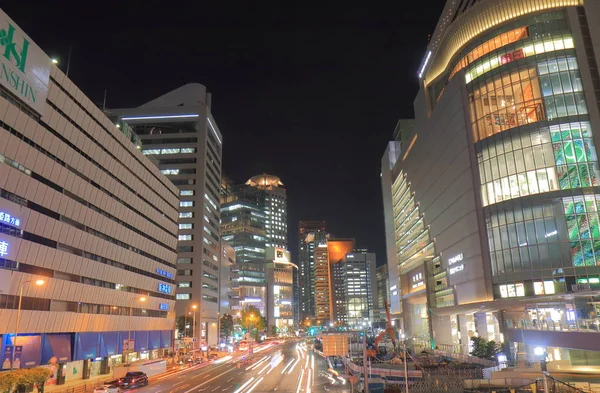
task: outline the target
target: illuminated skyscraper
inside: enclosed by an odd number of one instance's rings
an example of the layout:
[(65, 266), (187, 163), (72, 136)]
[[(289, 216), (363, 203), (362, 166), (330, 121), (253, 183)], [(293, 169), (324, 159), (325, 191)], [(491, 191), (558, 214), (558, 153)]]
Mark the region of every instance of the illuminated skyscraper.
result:
[(265, 252), (268, 247), (277, 247), (287, 250), (287, 203), (286, 192), (279, 178), (271, 175), (259, 175), (251, 178), (244, 184), (234, 186), (230, 180), (222, 182), (221, 199), (222, 206), (221, 213), (221, 227), (223, 239), (232, 246), (236, 254), (237, 283), (239, 295), (239, 307), (243, 308), (246, 304), (251, 304), (260, 309), (262, 314), (266, 317), (267, 297), (266, 287), (267, 281), (265, 266)]
[(315, 316), (315, 290), (313, 278), (313, 270), (315, 265), (314, 254), (317, 245), (326, 241), (326, 225), (325, 221), (300, 221), (299, 226), (299, 268), (298, 279), (300, 311), (300, 319), (302, 320)]

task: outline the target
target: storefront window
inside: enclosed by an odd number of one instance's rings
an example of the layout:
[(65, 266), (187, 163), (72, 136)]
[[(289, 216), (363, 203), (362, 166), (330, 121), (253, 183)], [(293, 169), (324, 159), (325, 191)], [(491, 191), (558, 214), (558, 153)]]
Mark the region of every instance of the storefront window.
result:
[(470, 105), (475, 141), (487, 138), (493, 135), (515, 127), (537, 122), (545, 118), (543, 103), (536, 67), (530, 67), (509, 73), (505, 73), (492, 80), (488, 80), (474, 89), (470, 96)]

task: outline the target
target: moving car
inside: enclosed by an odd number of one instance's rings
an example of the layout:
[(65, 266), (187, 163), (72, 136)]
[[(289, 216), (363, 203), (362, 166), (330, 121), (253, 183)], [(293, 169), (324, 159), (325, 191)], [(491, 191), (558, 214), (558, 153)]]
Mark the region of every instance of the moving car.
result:
[(124, 377), (120, 379), (120, 389), (127, 389), (144, 386), (148, 386), (148, 378), (146, 374), (138, 371), (139, 372), (128, 372)]
[(104, 384), (106, 385), (102, 385), (95, 388), (94, 389), (93, 393), (119, 393), (119, 389), (117, 385), (109, 384)]

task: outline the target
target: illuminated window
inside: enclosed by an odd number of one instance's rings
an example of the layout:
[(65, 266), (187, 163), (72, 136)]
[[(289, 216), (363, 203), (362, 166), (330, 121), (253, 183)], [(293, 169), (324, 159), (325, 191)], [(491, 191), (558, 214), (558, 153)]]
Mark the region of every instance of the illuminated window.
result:
[(193, 218), (193, 212), (180, 212), (179, 214), (179, 218)]
[(146, 150), (142, 150), (142, 154), (147, 155), (151, 155), (160, 154), (160, 149), (144, 149)]
[(194, 202), (192, 201), (180, 201), (180, 207), (190, 207), (194, 206)]
[(527, 27), (521, 27), (499, 35), (487, 41), (470, 52), (459, 61), (451, 73), (449, 79), (452, 79), (457, 72), (466, 67), (474, 61), (490, 52), (508, 44), (515, 42), (528, 37)]
[(499, 286), (500, 292), (501, 297), (503, 298), (518, 297), (525, 296), (524, 287), (523, 283), (515, 283), (517, 284), (513, 284), (501, 285)]
[(509, 62), (522, 58), (541, 54), (554, 51), (574, 48), (573, 39), (569, 36), (555, 38), (550, 38), (543, 40), (536, 40), (530, 43), (526, 44), (521, 48), (509, 53), (494, 55), (484, 58), (468, 69), (465, 74), (465, 80), (467, 84), (476, 78), (488, 72)]
[(194, 190), (180, 190), (180, 195), (183, 196), (190, 196), (194, 195)]
[(193, 224), (189, 223), (183, 223), (179, 224), (179, 229), (193, 229)]
[(176, 294), (176, 300), (187, 300), (191, 299), (191, 294)]
[(179, 173), (179, 169), (164, 169), (160, 171), (162, 172), (161, 173), (165, 175), (178, 175)]
[(178, 240), (181, 241), (188, 241), (193, 240), (193, 236), (190, 234), (185, 234), (181, 235), (178, 235)]

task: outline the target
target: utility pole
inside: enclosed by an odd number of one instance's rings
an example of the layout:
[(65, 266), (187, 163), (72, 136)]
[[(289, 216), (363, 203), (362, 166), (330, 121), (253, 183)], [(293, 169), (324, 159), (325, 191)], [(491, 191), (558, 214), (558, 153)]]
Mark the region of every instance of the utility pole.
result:
[(367, 356), (366, 335), (366, 329), (364, 330), (363, 341), (363, 365), (364, 371), (363, 369), (364, 381), (364, 393), (369, 393), (368, 376), (367, 371), (368, 373), (367, 366)]
[(404, 355), (404, 365), (405, 385), (405, 393), (409, 393), (408, 380), (407, 358), (407, 354), (405, 336), (406, 335), (402, 334), (403, 351)]

